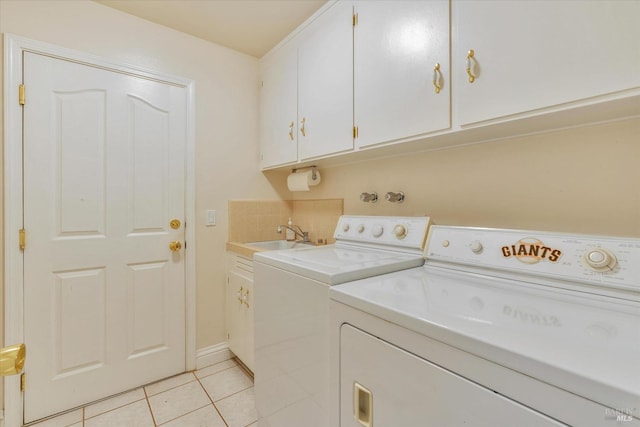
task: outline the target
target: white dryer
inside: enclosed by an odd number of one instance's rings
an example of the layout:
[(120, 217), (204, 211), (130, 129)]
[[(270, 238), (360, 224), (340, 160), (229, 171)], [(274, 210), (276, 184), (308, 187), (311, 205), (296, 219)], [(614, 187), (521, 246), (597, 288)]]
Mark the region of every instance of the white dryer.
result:
[(418, 425), (495, 427), (506, 426), (533, 427), (566, 425), (577, 426), (640, 425), (640, 240), (525, 231), (432, 226), (425, 252), (426, 262), (423, 267), (352, 282), (331, 289), (331, 339), (332, 417), (329, 426), (413, 427)]
[(254, 255), (255, 393), (259, 427), (329, 427), (329, 302), (328, 291), (331, 286), (359, 279), (420, 266), (424, 263), (423, 250), (429, 223), (429, 217), (382, 217), (345, 215), (340, 218), (334, 234), (336, 241), (335, 245), (300, 247), (289, 250), (261, 252)]

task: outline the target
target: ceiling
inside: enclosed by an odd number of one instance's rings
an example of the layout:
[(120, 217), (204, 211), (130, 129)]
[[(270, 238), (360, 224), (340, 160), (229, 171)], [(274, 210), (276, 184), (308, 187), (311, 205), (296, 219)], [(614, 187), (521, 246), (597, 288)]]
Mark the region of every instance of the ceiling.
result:
[(326, 0), (94, 0), (99, 3), (182, 32), (219, 44), (255, 57), (260, 58), (328, 1)]

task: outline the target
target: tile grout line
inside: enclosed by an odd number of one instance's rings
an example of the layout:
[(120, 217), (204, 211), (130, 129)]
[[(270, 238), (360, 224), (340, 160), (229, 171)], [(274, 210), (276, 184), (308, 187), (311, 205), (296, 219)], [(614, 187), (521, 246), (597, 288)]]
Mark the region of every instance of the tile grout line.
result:
[(212, 398), (209, 394), (205, 387), (202, 384), (199, 377), (198, 379), (196, 375), (196, 377), (198, 382), (200, 386), (203, 390), (209, 399), (213, 407), (219, 415), (223, 422), (226, 427), (229, 427), (228, 423), (215, 404)]
[(144, 390), (146, 396), (148, 396), (147, 398), (156, 396), (163, 393), (180, 387), (190, 383), (194, 381), (195, 380), (190, 380), (184, 383), (174, 386), (153, 394), (149, 395), (147, 393), (146, 387), (147, 387), (154, 384), (162, 382), (167, 380), (173, 378), (189, 373), (193, 375), (194, 379), (198, 379), (197, 378), (194, 373), (196, 371), (188, 371), (159, 381), (149, 384), (146, 385), (142, 387)]
[[(202, 377), (202, 378), (206, 378), (213, 375), (238, 367), (240, 367), (238, 363), (232, 358), (230, 359), (226, 359), (234, 361), (234, 366), (231, 366), (212, 373), (208, 375)], [(194, 370), (196, 371), (191, 371), (198, 380), (202, 379), (196, 374), (194, 373), (198, 371), (199, 370)], [(207, 368), (202, 368), (204, 369), (199, 369), (202, 370)], [(210, 365), (210, 366), (214, 366), (215, 364), (214, 365)], [(224, 362), (219, 362), (222, 363)]]
[[(203, 406), (190, 411), (176, 417), (172, 419), (166, 421), (161, 424), (154, 424), (157, 426), (156, 427), (167, 424), (185, 416), (193, 413), (209, 406), (209, 404), (207, 404)], [(154, 418), (154, 423), (155, 423), (155, 419)]]
[(149, 397), (145, 388), (146, 387), (142, 387), (145, 398), (147, 405), (148, 408), (152, 418), (153, 425), (157, 427), (158, 425), (155, 418), (149, 399)]

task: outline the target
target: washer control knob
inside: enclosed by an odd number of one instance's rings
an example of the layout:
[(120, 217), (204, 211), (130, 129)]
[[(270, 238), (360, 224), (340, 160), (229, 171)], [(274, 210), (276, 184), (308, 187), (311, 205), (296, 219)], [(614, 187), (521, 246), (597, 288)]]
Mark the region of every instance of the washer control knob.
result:
[(407, 236), (408, 231), (406, 226), (402, 224), (399, 224), (394, 227), (393, 232), (397, 239), (402, 239)]
[(348, 232), (350, 228), (350, 227), (349, 223), (346, 222), (342, 224), (342, 229), (344, 232)]
[(483, 246), (481, 242), (477, 240), (473, 241), (472, 241), (469, 246), (472, 252), (476, 254), (480, 254), (482, 252), (483, 248)]
[(377, 238), (378, 237), (380, 237), (383, 233), (383, 228), (381, 225), (377, 224), (373, 226), (372, 231), (372, 235)]
[(359, 224), (357, 229), (358, 233), (363, 233), (365, 229), (365, 228), (364, 224)]
[(584, 261), (586, 262), (587, 266), (595, 271), (608, 271), (613, 270), (617, 263), (617, 259), (615, 255), (605, 249), (599, 248), (591, 248), (586, 251), (583, 256)]

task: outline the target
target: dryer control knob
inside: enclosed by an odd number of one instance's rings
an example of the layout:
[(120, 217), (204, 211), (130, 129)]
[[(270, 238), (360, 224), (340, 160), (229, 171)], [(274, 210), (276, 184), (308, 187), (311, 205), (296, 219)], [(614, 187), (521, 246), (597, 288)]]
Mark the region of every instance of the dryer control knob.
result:
[(476, 240), (476, 241), (471, 242), (469, 246), (472, 252), (476, 254), (478, 254), (482, 252), (483, 248), (483, 246), (481, 242)]
[(349, 223), (346, 223), (346, 222), (342, 224), (342, 229), (344, 232), (348, 232), (350, 228), (350, 227)]
[(363, 224), (359, 224), (357, 230), (359, 233), (363, 233), (365, 229), (365, 226)]
[(406, 226), (402, 224), (399, 224), (394, 227), (393, 231), (395, 236), (399, 239), (403, 239), (407, 235), (408, 231)]
[(377, 224), (373, 226), (372, 231), (372, 235), (377, 238), (378, 237), (380, 237), (383, 233), (383, 228), (381, 225)]
[(600, 248), (591, 248), (586, 251), (583, 256), (584, 261), (586, 262), (587, 266), (595, 271), (609, 271), (614, 269), (617, 264), (617, 259), (614, 254), (604, 249)]

